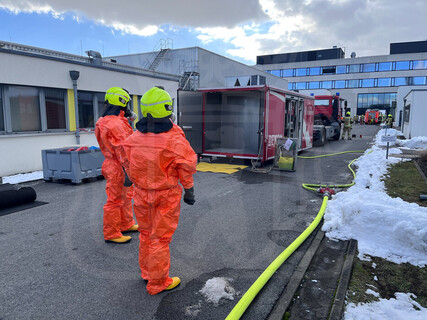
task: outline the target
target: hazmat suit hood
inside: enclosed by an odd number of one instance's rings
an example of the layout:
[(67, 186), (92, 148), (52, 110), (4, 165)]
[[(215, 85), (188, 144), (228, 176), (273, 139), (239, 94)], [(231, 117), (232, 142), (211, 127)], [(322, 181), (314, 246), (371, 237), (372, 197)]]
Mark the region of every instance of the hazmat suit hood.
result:
[(171, 121), (169, 115), (168, 117), (160, 118), (153, 118), (148, 112), (147, 116), (138, 121), (135, 126), (137, 130), (143, 133), (149, 133), (147, 132), (156, 133), (160, 133), (169, 131), (173, 126), (173, 124)]

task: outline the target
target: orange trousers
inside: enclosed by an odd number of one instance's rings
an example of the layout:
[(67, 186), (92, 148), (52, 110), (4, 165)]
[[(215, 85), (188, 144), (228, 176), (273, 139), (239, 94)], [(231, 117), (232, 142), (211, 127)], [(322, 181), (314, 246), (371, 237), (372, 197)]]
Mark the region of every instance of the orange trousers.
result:
[(133, 218), (132, 204), (133, 186), (129, 187), (123, 187), (124, 179), (124, 173), (122, 167), (117, 160), (105, 159), (102, 168), (102, 173), (106, 180), (106, 187), (107, 201), (104, 206), (103, 231), (105, 240), (122, 237), (122, 231), (127, 230), (135, 224), (135, 220)]
[(179, 221), (182, 191), (180, 185), (172, 188), (163, 190), (148, 190), (135, 187), (134, 202), (134, 208), (135, 214), (139, 227), (140, 234), (139, 261), (142, 279), (148, 280), (147, 287), (148, 294), (154, 295), (162, 291), (172, 283), (172, 278), (169, 277), (170, 261), (170, 255), (169, 244), (176, 229)]

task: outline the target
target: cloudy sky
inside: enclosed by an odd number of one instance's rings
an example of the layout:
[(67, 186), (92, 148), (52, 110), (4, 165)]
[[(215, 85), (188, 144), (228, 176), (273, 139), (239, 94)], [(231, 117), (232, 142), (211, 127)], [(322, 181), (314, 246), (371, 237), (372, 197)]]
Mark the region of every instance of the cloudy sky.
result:
[(123, 0), (119, 1), (105, 0), (100, 1), (80, 0), (0, 0), (0, 40), (82, 55), (87, 50), (95, 50), (106, 56), (153, 51), (161, 41), (173, 48), (198, 46), (248, 64), (255, 64), (257, 55), (322, 49), (334, 46), (345, 48), (347, 58), (354, 51), (359, 56), (388, 54), (390, 42), (418, 41), (427, 39), (427, 0), (182, 0), (178, 1), (168, 0)]

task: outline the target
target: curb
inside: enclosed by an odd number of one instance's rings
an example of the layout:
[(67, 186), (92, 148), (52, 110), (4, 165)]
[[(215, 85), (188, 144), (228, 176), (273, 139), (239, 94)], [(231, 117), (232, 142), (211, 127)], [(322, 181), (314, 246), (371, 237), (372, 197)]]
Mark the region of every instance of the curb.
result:
[(316, 252), (324, 236), (324, 232), (319, 229), (317, 233), (310, 246), (304, 255), (290, 279), (272, 311), (266, 320), (283, 320), (286, 311), (289, 307), (291, 303), (310, 264), (312, 259)]
[(357, 245), (357, 241), (351, 238), (349, 245), (343, 267), (341, 273), (336, 293), (330, 313), (329, 320), (341, 320), (343, 315), (345, 302), (346, 294), (348, 288), (352, 273), (354, 258), (356, 253)]

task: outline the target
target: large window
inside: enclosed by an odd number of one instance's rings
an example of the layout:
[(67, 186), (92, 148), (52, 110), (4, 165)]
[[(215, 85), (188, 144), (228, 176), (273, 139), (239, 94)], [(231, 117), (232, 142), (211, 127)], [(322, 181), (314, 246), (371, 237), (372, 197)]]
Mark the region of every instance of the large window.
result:
[(411, 82), (410, 77), (398, 77), (394, 79), (394, 86), (403, 86), (412, 84), (410, 82), (410, 80)]
[(336, 66), (336, 74), (345, 74), (346, 72), (347, 67), (346, 65), (342, 65), (340, 66)]
[(387, 87), (391, 86), (391, 78), (378, 78), (378, 87)]
[(307, 76), (307, 68), (297, 68), (296, 71), (296, 76)]
[(390, 62), (383, 62), (379, 63), (378, 67), (378, 71), (391, 71), (392, 69), (392, 63)]
[(375, 72), (375, 63), (369, 63), (367, 64), (362, 64), (362, 72)]
[(322, 84), (322, 88), (327, 89), (332, 89), (333, 87), (333, 82), (331, 81), (323, 81)]
[(314, 75), (320, 75), (321, 73), (321, 68), (319, 67), (311, 67), (310, 69), (309, 67), (309, 72), (311, 76)]
[(416, 69), (427, 69), (427, 60), (419, 60), (417, 61), (413, 61), (413, 67), (414, 71)]
[(395, 66), (395, 70), (409, 70), (410, 64), (410, 62), (408, 61), (396, 61)]
[(360, 65), (358, 64), (352, 64), (354, 65), (350, 65), (349, 68), (349, 73), (356, 73), (360, 72)]
[(41, 131), (41, 122), (40, 111), (39, 94), (37, 88), (18, 86), (10, 86), (9, 88), (10, 110), (12, 122), (12, 132)]
[(96, 118), (98, 119), (103, 115), (105, 107), (104, 108), (105, 98), (105, 94), (101, 93), (96, 93), (95, 95), (97, 102), (96, 100), (97, 107), (97, 111), (98, 113)]
[(362, 79), (361, 81), (361, 85), (363, 88), (374, 87), (374, 79)]
[(65, 90), (53, 89), (44, 89), (45, 97), (46, 114), (47, 122), (47, 129), (66, 129), (65, 100)]
[(345, 88), (345, 80), (336, 80), (335, 83), (335, 88), (339, 89), (344, 88)]
[(283, 77), (293, 77), (293, 69), (286, 69), (282, 70), (283, 74)]
[(315, 81), (313, 82), (309, 82), (309, 89), (319, 89), (320, 87), (320, 83), (319, 81)]
[(91, 92), (78, 91), (78, 103), (79, 123), (79, 127), (82, 128), (94, 128), (95, 124), (94, 117), (95, 117), (94, 112), (94, 94)]
[(280, 70), (271, 70), (270, 72), (271, 74), (276, 76), (281, 77), (281, 72), (280, 71), (282, 70), (278, 69)]
[(348, 86), (346, 87), (351, 88), (358, 88), (359, 86), (359, 80), (348, 80)]
[(393, 104), (395, 104), (397, 95), (396, 93), (371, 93), (367, 94), (367, 93), (358, 94), (357, 103), (358, 110), (358, 114), (363, 114), (366, 109), (381, 109), (389, 111)]
[(3, 103), (3, 96), (2, 87), (0, 84), (0, 131), (5, 131), (4, 120)]
[(412, 80), (413, 85), (425, 85), (426, 83), (426, 77), (413, 77)]
[(306, 89), (306, 82), (297, 82), (295, 86), (295, 89), (301, 90)]

